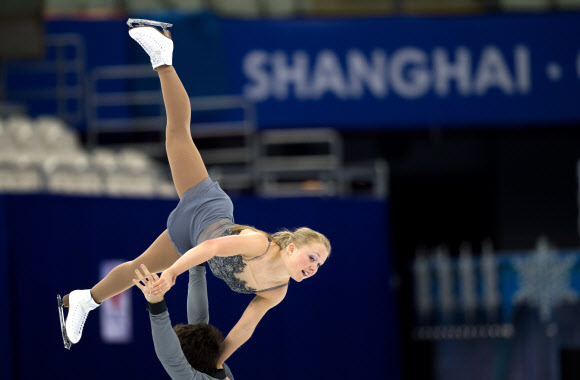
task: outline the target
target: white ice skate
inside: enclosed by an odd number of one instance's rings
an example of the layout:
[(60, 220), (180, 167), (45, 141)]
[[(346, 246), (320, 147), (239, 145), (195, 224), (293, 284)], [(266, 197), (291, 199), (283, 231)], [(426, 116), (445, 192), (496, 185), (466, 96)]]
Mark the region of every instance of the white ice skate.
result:
[[(165, 28), (173, 26), (172, 24), (160, 22), (141, 19), (130, 19), (126, 22), (131, 28), (129, 31), (130, 36), (143, 47), (143, 48), (150, 57), (153, 68), (154, 69), (162, 65), (172, 65), (173, 42), (170, 37), (170, 32)], [(154, 26), (158, 26), (164, 28), (162, 32)]]
[(69, 298), (69, 313), (68, 311), (64, 332), (71, 344), (76, 344), (81, 338), (83, 328), (89, 312), (100, 306), (93, 299), (88, 288), (85, 290), (77, 290), (70, 293)]

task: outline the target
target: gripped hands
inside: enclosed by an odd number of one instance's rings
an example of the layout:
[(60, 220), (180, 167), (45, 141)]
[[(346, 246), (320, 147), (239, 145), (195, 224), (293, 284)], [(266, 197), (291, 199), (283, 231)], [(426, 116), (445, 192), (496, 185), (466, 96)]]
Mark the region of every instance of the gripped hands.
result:
[(135, 272), (138, 279), (133, 279), (133, 283), (142, 291), (146, 299), (150, 303), (158, 303), (162, 301), (166, 292), (161, 290), (163, 288), (159, 288), (157, 294), (152, 294), (152, 290), (153, 286), (159, 282), (159, 277), (156, 273), (151, 274), (144, 264), (141, 265), (142, 274), (139, 269), (136, 269)]
[(157, 281), (156, 280), (151, 289), (151, 294), (155, 296), (163, 294), (170, 290), (173, 285), (175, 285), (177, 275), (168, 267), (161, 275)]

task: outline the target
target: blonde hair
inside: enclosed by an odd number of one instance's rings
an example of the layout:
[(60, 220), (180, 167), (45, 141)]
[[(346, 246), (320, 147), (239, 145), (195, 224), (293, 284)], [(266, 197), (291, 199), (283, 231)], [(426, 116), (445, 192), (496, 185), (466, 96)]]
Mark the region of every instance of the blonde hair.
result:
[(261, 233), (267, 236), (273, 241), (283, 250), (291, 244), (294, 243), (296, 246), (301, 247), (305, 245), (316, 243), (320, 243), (324, 245), (330, 256), (331, 248), (330, 241), (323, 234), (306, 227), (297, 228), (292, 231), (285, 229), (272, 234), (259, 230), (251, 226), (237, 224), (229, 230), (232, 232), (239, 232), (245, 229), (251, 230), (255, 232)]

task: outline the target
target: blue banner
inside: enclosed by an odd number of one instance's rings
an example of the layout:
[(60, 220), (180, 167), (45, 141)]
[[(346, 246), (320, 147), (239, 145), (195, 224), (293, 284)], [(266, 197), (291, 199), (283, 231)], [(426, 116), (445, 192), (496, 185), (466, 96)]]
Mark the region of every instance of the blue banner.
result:
[[(144, 377), (166, 378), (165, 372), (155, 355), (148, 316), (143, 297), (139, 291), (131, 291), (123, 302), (131, 302), (132, 337), (126, 345), (103, 340), (101, 323), (109, 323), (115, 313), (101, 313), (101, 307), (89, 316), (81, 342), (69, 351), (64, 349), (58, 319), (56, 293), (63, 295), (76, 288), (91, 288), (100, 278), (99, 268), (110, 260), (129, 261), (141, 254), (166, 227), (166, 218), (177, 203), (169, 200), (72, 197), (49, 195), (1, 195), (0, 203), (0, 274), (7, 289), (6, 302), (10, 304), (0, 318), (0, 379), (35, 379), (59, 372), (58, 379), (140, 379)], [(368, 199), (262, 199), (234, 197), (236, 221), (250, 224), (268, 231), (307, 225), (326, 234), (334, 246), (331, 256), (316, 278), (299, 284), (293, 281), (284, 302), (267, 313), (250, 340), (227, 361), (237, 379), (281, 379), (356, 378), (369, 362), (382, 379), (398, 379), (396, 306), (389, 279), (392, 272), (388, 209), (388, 202)], [(236, 323), (253, 297), (232, 292), (226, 284), (207, 271), (211, 322), (226, 334)], [(175, 287), (166, 295), (173, 324), (186, 322), (187, 277), (179, 277)], [(302, 355), (316, 360), (299, 360), (295, 355)]]
[[(11, 282), (15, 274), (9, 270), (10, 262), (8, 255), (8, 238), (9, 234), (6, 217), (6, 201), (5, 197), (0, 197), (0, 286), (5, 289), (8, 296), (6, 298), (8, 303), (12, 304), (16, 295)], [(10, 308), (6, 308), (0, 315), (0, 322), (2, 338), (0, 341), (0, 379), (9, 379), (14, 378), (13, 374), (12, 325), (12, 316), (15, 312)]]
[[(495, 126), (516, 126), (530, 124), (564, 124), (580, 122), (580, 13), (443, 17), (402, 17), (355, 19), (247, 20), (224, 19), (209, 14), (184, 15), (163, 13), (142, 16), (174, 23), (175, 48), (174, 63), (190, 96), (242, 94), (256, 104), (259, 128), (320, 127), (368, 129)], [(149, 63), (146, 55), (126, 34), (125, 18), (111, 21), (54, 21), (47, 23), (48, 40), (72, 38), (70, 42), (78, 41), (78, 53), (84, 64), (80, 66), (76, 81), (67, 79), (66, 85), (80, 84), (101, 66)], [(30, 65), (14, 61), (7, 65), (6, 100), (26, 104), (31, 115), (56, 112), (58, 74), (44, 77), (30, 75)], [(85, 121), (82, 107), (93, 94), (83, 90), (77, 93), (75, 107), (60, 98), (60, 107), (76, 114), (76, 119), (66, 121), (83, 130)], [(55, 52), (48, 48), (45, 65), (53, 68)], [(129, 83), (126, 88), (131, 91), (142, 87)], [(93, 42), (98, 40), (113, 41), (105, 45)], [(51, 87), (55, 95), (47, 98), (46, 93)]]
[(407, 17), (364, 19), (224, 21), (224, 37), (233, 93), (242, 93), (257, 104), (259, 124), (266, 127), (318, 126), (379, 128), (402, 127), (497, 125), (505, 124), (578, 122), (580, 116), (580, 14), (553, 14), (423, 18)]

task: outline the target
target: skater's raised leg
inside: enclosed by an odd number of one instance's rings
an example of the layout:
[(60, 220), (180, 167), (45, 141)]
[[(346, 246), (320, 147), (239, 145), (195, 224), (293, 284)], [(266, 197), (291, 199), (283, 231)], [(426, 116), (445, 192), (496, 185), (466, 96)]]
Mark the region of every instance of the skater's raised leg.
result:
[(193, 142), (190, 129), (191, 125), (191, 109), (189, 97), (172, 64), (172, 57), (169, 53), (174, 48), (168, 31), (161, 33), (158, 29), (151, 27), (137, 27), (130, 30), (131, 37), (137, 41), (151, 57), (152, 66), (158, 73), (161, 85), (167, 117), (166, 134), (166, 148), (174, 184), (179, 196), (208, 177), (208, 173), (198, 150)]
[(198, 184), (209, 176), (200, 154), (192, 139), (190, 128), (191, 108), (189, 98), (173, 66), (162, 66), (157, 70), (160, 78), (167, 116), (166, 137), (166, 149), (174, 184), (180, 197), (189, 189)]

